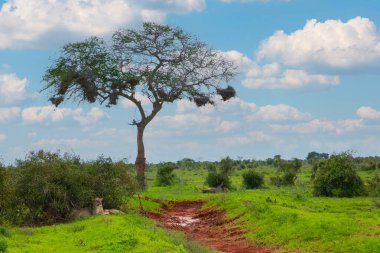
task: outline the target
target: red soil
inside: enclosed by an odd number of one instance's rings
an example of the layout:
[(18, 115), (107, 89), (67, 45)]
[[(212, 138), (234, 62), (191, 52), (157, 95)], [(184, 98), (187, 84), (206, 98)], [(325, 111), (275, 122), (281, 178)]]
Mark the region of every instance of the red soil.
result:
[(147, 213), (146, 215), (151, 218), (157, 220), (163, 224), (166, 228), (183, 231), (188, 239), (196, 241), (203, 245), (221, 252), (230, 253), (269, 253), (273, 251), (273, 249), (252, 244), (244, 237), (245, 231), (240, 228), (236, 217), (232, 219), (227, 219), (224, 212), (221, 211), (214, 208), (209, 208), (201, 210), (201, 206), (206, 202), (202, 200), (196, 201), (184, 201), (170, 202), (162, 205), (160, 213)]

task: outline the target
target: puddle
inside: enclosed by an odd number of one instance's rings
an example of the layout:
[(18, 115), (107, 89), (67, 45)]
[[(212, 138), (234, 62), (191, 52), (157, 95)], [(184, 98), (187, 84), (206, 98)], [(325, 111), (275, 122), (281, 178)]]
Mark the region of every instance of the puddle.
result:
[(167, 224), (171, 225), (184, 227), (189, 226), (200, 221), (201, 220), (197, 218), (193, 218), (192, 216), (177, 216), (170, 218), (167, 222)]

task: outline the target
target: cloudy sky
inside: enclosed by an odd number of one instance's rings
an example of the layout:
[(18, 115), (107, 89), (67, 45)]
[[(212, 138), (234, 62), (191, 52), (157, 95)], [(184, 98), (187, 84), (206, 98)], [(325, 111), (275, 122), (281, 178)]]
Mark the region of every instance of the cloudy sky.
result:
[(186, 31), (194, 34), (213, 48), (220, 51), (239, 66), (240, 75), (231, 83), (237, 90), (238, 97), (226, 103), (218, 103), (216, 107), (207, 107), (200, 110), (187, 101), (182, 101), (166, 106), (147, 128), (145, 138), (147, 158), (148, 162), (175, 161), (185, 157), (203, 160), (215, 160), (225, 156), (251, 158), (265, 158), (280, 154), (287, 158), (303, 158), (311, 151), (333, 153), (352, 149), (359, 155), (380, 155), (380, 17), (378, 13), (380, 1), (372, 0), (138, 0), (0, 0), (0, 162), (11, 163), (18, 158), (23, 158), (28, 151), (42, 149), (76, 153), (85, 159), (93, 159), (102, 154), (118, 159), (126, 158), (133, 162), (136, 154), (135, 129), (128, 125), (137, 114), (136, 110), (127, 103), (121, 103), (117, 107), (107, 108), (97, 105), (66, 103), (56, 110), (47, 102), (48, 94), (39, 92), (44, 84), (41, 80), (45, 70), (59, 54), (60, 47), (66, 43), (82, 40), (89, 36), (95, 35), (107, 37), (120, 27), (139, 27), (143, 21), (153, 21), (182, 27)]

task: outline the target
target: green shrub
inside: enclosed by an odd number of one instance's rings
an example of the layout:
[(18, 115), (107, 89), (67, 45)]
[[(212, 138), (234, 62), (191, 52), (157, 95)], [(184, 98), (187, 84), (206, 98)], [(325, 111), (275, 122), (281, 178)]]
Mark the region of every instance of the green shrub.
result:
[(8, 247), (7, 243), (5, 239), (5, 238), (0, 236), (0, 252), (6, 252), (6, 251)]
[(31, 152), (24, 161), (19, 160), (15, 169), (17, 206), (20, 217), (27, 223), (52, 223), (58, 220), (63, 220), (69, 217), (72, 208), (77, 207), (82, 207), (91, 204), (94, 195), (86, 178), (87, 177), (85, 172), (77, 160), (68, 158), (62, 158), (59, 153), (54, 153), (39, 151), (37, 152)]
[(175, 165), (171, 164), (167, 163), (169, 164), (164, 164), (159, 166), (157, 170), (156, 179), (156, 184), (159, 186), (165, 186), (172, 185), (174, 181), (175, 177), (175, 176), (173, 173), (174, 169), (176, 168)]
[(264, 176), (258, 173), (253, 170), (249, 170), (243, 174), (243, 185), (248, 189), (253, 189), (258, 188), (262, 186), (264, 182)]
[(135, 179), (132, 175), (132, 168), (123, 162), (113, 163), (111, 158), (106, 158), (101, 156), (94, 162), (86, 164), (88, 172), (90, 176), (91, 188), (94, 192), (94, 196), (103, 198), (103, 203), (105, 208), (119, 208), (125, 201), (126, 197), (131, 197), (137, 188), (137, 183)]
[(7, 223), (8, 220), (13, 211), (13, 205), (15, 198), (15, 191), (14, 184), (12, 181), (11, 175), (11, 171), (6, 169), (0, 164), (0, 224), (3, 223)]
[(222, 159), (217, 166), (218, 168), (211, 166), (208, 168), (209, 172), (206, 178), (205, 182), (208, 186), (213, 187), (221, 187), (225, 189), (231, 189), (231, 184), (230, 177), (234, 169), (234, 162), (231, 158), (227, 156), (227, 157)]
[(314, 196), (342, 197), (351, 197), (356, 196), (363, 195), (364, 191), (364, 185), (361, 179), (357, 174), (354, 167), (353, 158), (350, 154), (346, 153), (341, 153), (343, 154), (333, 155), (328, 159), (320, 162), (316, 165), (315, 170), (315, 175), (313, 184), (314, 192)]
[(12, 171), (12, 176), (14, 181), (15, 193), (15, 197), (12, 202), (12, 214), (8, 219), (11, 223), (18, 224), (47, 224), (71, 218), (72, 209), (91, 206), (95, 197), (102, 197), (103, 199), (105, 208), (119, 208), (128, 196), (132, 195), (136, 186), (135, 180), (127, 165), (123, 162), (113, 163), (111, 159), (101, 157), (94, 162), (82, 163), (78, 157), (67, 155), (62, 156), (58, 153), (54, 153), (39, 151), (30, 153), (25, 160), (18, 160), (16, 167)]
[(378, 174), (376, 174), (372, 179), (368, 181), (368, 191), (370, 196), (376, 197), (380, 197), (380, 175)]
[(10, 235), (7, 229), (5, 229), (5, 228), (0, 226), (0, 238), (1, 236), (5, 237), (9, 237)]
[(231, 158), (227, 156), (227, 157), (221, 160), (219, 164), (219, 168), (221, 173), (225, 175), (229, 175), (232, 174), (234, 167), (234, 162)]
[(275, 163), (274, 163), (277, 168), (277, 175), (273, 177), (270, 178), (272, 184), (278, 186), (283, 186), (294, 185), (294, 183), (296, 179), (302, 165), (302, 161), (298, 159), (288, 160), (290, 161), (284, 160), (278, 157), (275, 157)]
[(220, 187), (230, 189), (231, 187), (231, 182), (229, 176), (220, 172), (214, 171), (210, 171), (207, 176), (206, 179), (206, 184), (211, 187)]

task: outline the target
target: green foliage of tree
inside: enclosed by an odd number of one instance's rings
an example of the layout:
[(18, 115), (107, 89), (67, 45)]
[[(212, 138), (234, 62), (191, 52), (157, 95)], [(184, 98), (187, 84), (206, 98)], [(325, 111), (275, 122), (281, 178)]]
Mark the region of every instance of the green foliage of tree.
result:
[(231, 158), (227, 156), (227, 157), (222, 159), (219, 163), (217, 168), (211, 165), (209, 168), (209, 172), (206, 178), (206, 184), (210, 186), (211, 187), (221, 187), (227, 189), (231, 189), (231, 182), (230, 177), (234, 169), (234, 162)]
[(103, 204), (105, 208), (118, 208), (124, 203), (126, 198), (130, 198), (135, 191), (137, 186), (135, 181), (132, 175), (132, 168), (123, 162), (121, 161), (114, 163), (111, 158), (100, 156), (97, 160), (85, 164), (90, 181), (90, 188), (93, 192), (94, 196), (103, 198)]
[(311, 152), (309, 152), (306, 158), (306, 159), (309, 163), (313, 163), (317, 161), (327, 159), (329, 158), (329, 154), (327, 153), (320, 153), (313, 151)]
[(248, 172), (243, 173), (243, 185), (248, 189), (253, 189), (261, 187), (264, 183), (264, 179), (263, 175), (260, 174), (253, 170), (246, 171)]
[(277, 186), (283, 186), (294, 185), (296, 178), (297, 180), (297, 175), (299, 172), (302, 166), (302, 162), (300, 159), (286, 160), (281, 159), (281, 157), (275, 157), (274, 160), (274, 165), (277, 169), (277, 175), (273, 177), (270, 178), (272, 184), (276, 185)]
[(357, 174), (355, 170), (353, 157), (348, 153), (341, 153), (343, 154), (331, 155), (329, 159), (321, 161), (315, 166), (315, 175), (313, 183), (314, 193), (315, 196), (340, 197), (348, 197), (359, 196), (364, 194), (364, 185), (362, 180)]
[(370, 156), (368, 157), (356, 157), (355, 159), (355, 163), (358, 165), (359, 169), (366, 171), (376, 170), (380, 168), (380, 157), (376, 156)]
[[(214, 104), (217, 96), (224, 102), (235, 96), (235, 89), (230, 86), (222, 89), (221, 84), (229, 81), (234, 77), (236, 68), (231, 61), (227, 60), (218, 52), (207, 47), (205, 43), (201, 42), (192, 35), (185, 32), (181, 28), (151, 23), (144, 23), (142, 29), (122, 29), (114, 33), (110, 43), (106, 43), (103, 39), (96, 37), (89, 38), (83, 42), (66, 44), (62, 49), (61, 55), (46, 72), (43, 79), (46, 83), (45, 90), (49, 90), (52, 94), (49, 100), (56, 106), (67, 100), (92, 103), (98, 102), (107, 106), (117, 105), (122, 99), (130, 100), (136, 107), (139, 113), (139, 118), (134, 118), (131, 124), (137, 126), (137, 156), (135, 164), (140, 186), (144, 188), (145, 154), (143, 135), (146, 127), (162, 108), (164, 104), (171, 103), (177, 100), (184, 99), (192, 101), (198, 106), (203, 106), (207, 104)], [(144, 106), (141, 97), (150, 102), (149, 106)]]
[(88, 207), (92, 206), (95, 197), (102, 197), (105, 208), (119, 208), (125, 201), (129, 197), (135, 192), (136, 187), (136, 183), (130, 169), (125, 163), (121, 162), (113, 163), (111, 159), (102, 157), (93, 162), (81, 162), (79, 157), (49, 152), (39, 151), (29, 153), (24, 160), (18, 160), (14, 168), (7, 170), (9, 180), (12, 191), (11, 201), (5, 202), (1, 199), (1, 203), (5, 209), (0, 209), (1, 216), (5, 222), (16, 224), (43, 224), (66, 220), (70, 219), (72, 210), (76, 208)]
[(376, 174), (372, 179), (368, 181), (368, 192), (370, 196), (376, 197), (380, 197), (380, 175), (378, 174)]
[(15, 198), (15, 190), (9, 170), (7, 170), (1, 163), (0, 165), (0, 224), (5, 223), (12, 212), (12, 204)]
[(4, 237), (2, 236), (0, 236), (0, 252), (7, 252), (8, 245)]
[(174, 182), (175, 176), (173, 173), (174, 169), (176, 169), (176, 166), (173, 164), (167, 163), (169, 164), (164, 164), (159, 166), (157, 170), (156, 180), (156, 184), (159, 186), (165, 186), (172, 185)]
[(220, 187), (224, 189), (230, 189), (231, 187), (231, 181), (229, 176), (225, 174), (221, 173), (217, 171), (209, 171), (209, 172), (206, 178), (206, 184), (211, 187)]

